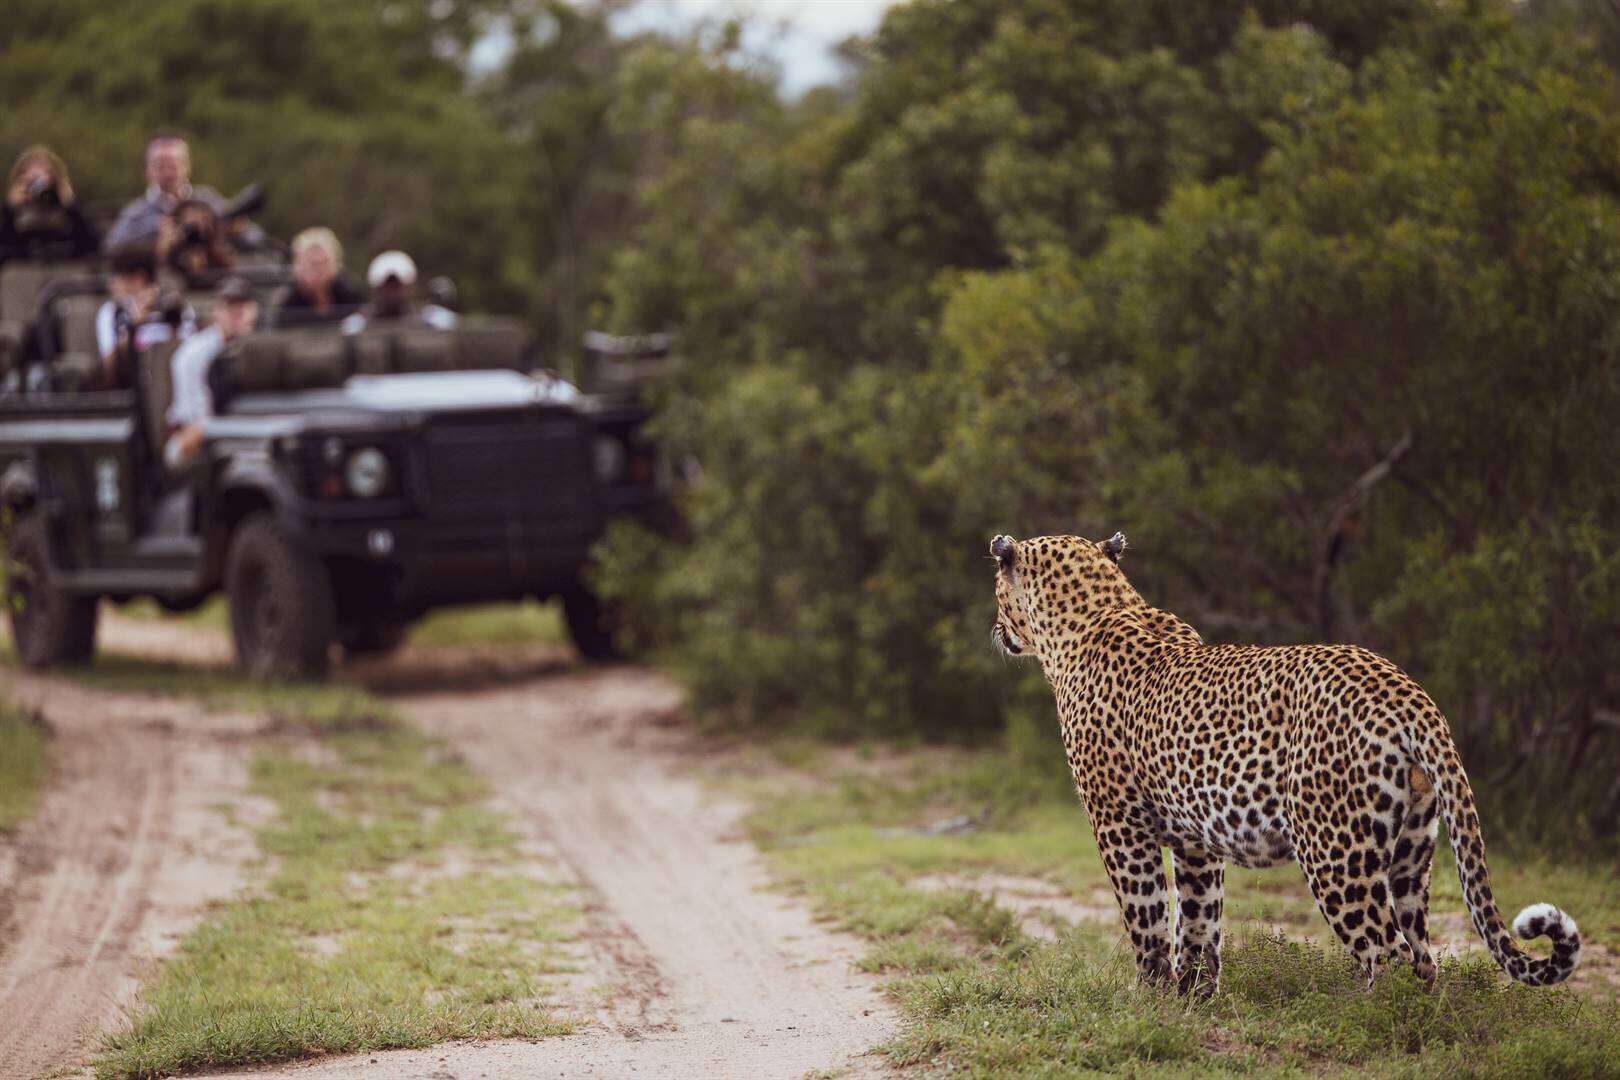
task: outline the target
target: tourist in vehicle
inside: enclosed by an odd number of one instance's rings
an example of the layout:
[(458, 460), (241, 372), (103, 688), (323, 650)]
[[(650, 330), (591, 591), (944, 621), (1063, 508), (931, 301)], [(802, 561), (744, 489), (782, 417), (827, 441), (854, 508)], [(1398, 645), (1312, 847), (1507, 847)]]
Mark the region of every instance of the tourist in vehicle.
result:
[(95, 325), (97, 345), (102, 364), (90, 389), (133, 389), (138, 357), (157, 343), (189, 337), (196, 330), (195, 315), (181, 297), (157, 285), (154, 253), (147, 247), (117, 249), (111, 256), (110, 298), (97, 312)]
[(183, 469), (195, 459), (203, 440), (203, 421), (214, 414), (215, 404), (210, 377), (211, 369), (229, 342), (253, 330), (259, 317), (259, 305), (247, 280), (238, 275), (230, 275), (221, 282), (215, 294), (216, 301), (211, 325), (182, 344), (171, 359), (173, 394), (167, 417), (171, 432), (165, 444), (165, 462), (171, 470)]
[(225, 202), (215, 189), (190, 183), (191, 165), (188, 145), (184, 139), (169, 133), (159, 133), (149, 140), (146, 148), (145, 171), (148, 187), (143, 195), (126, 204), (108, 233), (105, 242), (107, 250), (139, 244), (155, 246), (164, 224), (182, 201), (196, 198), (206, 203), (218, 213)]
[(160, 266), (181, 273), (192, 288), (205, 283), (213, 273), (235, 266), (236, 256), (226, 240), (224, 230), (214, 208), (204, 200), (193, 197), (181, 201), (160, 226), (157, 244), (157, 257)]
[(48, 260), (72, 259), (95, 253), (98, 247), (95, 233), (78, 207), (66, 165), (60, 157), (43, 145), (35, 145), (23, 150), (11, 169), (4, 205), (0, 210), (0, 264), (12, 258)]
[(438, 329), (453, 329), (459, 319), (454, 313), (436, 305), (419, 305), (416, 298), (417, 269), (413, 259), (404, 251), (390, 250), (377, 255), (368, 267), (367, 281), (371, 291), (371, 302), (342, 323), (345, 333), (354, 333), (377, 323), (395, 323), (413, 321)]
[(364, 299), (343, 273), (343, 249), (335, 233), (327, 227), (310, 227), (296, 235), (291, 243), (293, 281), (279, 290), (272, 299), (269, 321), (272, 327), (279, 328), (337, 322), (356, 311)]

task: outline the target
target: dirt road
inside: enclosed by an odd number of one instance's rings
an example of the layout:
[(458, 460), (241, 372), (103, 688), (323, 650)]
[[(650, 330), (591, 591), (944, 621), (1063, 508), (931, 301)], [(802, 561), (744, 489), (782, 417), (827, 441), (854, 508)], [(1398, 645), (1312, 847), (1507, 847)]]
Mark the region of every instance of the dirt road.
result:
[(53, 782), (38, 814), (10, 839), (0, 839), (0, 1077), (35, 1077), (80, 1062), (100, 1032), (112, 1024), (153, 962), (169, 952), (205, 902), (234, 893), (253, 847), (247, 830), (230, 826), (215, 808), (226, 802), (252, 813), (255, 803), (245, 797), (243, 737), (257, 723), (253, 718), (206, 713), (184, 703), (80, 689), (67, 682), (8, 673), (5, 691), (12, 701), (42, 712), (52, 731)]
[[(848, 1069), (858, 1075), (880, 1070), (867, 1051), (891, 1033), (896, 1017), (872, 978), (854, 971), (855, 944), (815, 923), (801, 905), (772, 892), (760, 857), (738, 832), (738, 808), (711, 801), (683, 768), (692, 740), (669, 721), (680, 702), (670, 682), (636, 667), (578, 669), (561, 649), (488, 653), (439, 650), (353, 670), (351, 675), (388, 694), (416, 724), (451, 741), (492, 783), (522, 830), (557, 859), (588, 895), (587, 931), (593, 962), (582, 1006), (595, 1015), (581, 1034), (537, 1043), (505, 1042), (331, 1059), (275, 1069), (271, 1074), (301, 1077), (790, 1077), (821, 1069)], [(200, 769), (181, 735), (198, 731), (196, 710), (168, 701), (93, 694), (56, 679), (25, 680), (88, 735), (116, 714), (130, 741), (166, 717), (166, 751), (156, 754), (112, 742), (83, 752), (21, 844), (13, 868), (0, 863), (0, 896), (12, 880), (19, 937), (0, 957), (0, 1061), (8, 1061), (6, 1033), (60, 1012), (78, 1017), (26, 1037), (42, 1067), (67, 1062), (130, 992), (130, 965), (102, 961), (107, 946), (79, 943), (87, 924), (132, 927), (112, 940), (139, 940), (140, 915), (173, 889), (165, 868), (182, 852), (172, 821), (176, 770)], [(104, 625), (107, 648), (207, 664), (225, 656), (219, 636), (173, 623), (144, 623), (112, 618)], [(30, 842), (76, 868), (60, 886), (26, 855)], [(118, 840), (94, 837), (147, 803)], [(122, 766), (132, 753), (152, 770)]]

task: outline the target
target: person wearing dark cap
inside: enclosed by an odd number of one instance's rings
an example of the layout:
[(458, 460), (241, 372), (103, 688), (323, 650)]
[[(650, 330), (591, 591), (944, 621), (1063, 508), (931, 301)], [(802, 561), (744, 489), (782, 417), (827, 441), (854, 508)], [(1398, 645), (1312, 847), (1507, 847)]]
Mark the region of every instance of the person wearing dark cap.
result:
[(140, 355), (159, 342), (187, 339), (196, 329), (195, 316), (181, 296), (157, 285), (155, 257), (149, 248), (124, 248), (112, 253), (109, 280), (110, 297), (97, 312), (95, 324), (97, 347), (103, 364), (91, 387), (101, 389), (133, 389), (135, 366)]
[(202, 446), (204, 421), (214, 414), (214, 402), (209, 379), (210, 369), (230, 341), (252, 331), (259, 317), (259, 305), (248, 282), (240, 276), (233, 274), (224, 279), (218, 287), (211, 325), (182, 344), (171, 359), (173, 394), (167, 417), (170, 433), (165, 445), (165, 462), (171, 469), (178, 470), (190, 464)]

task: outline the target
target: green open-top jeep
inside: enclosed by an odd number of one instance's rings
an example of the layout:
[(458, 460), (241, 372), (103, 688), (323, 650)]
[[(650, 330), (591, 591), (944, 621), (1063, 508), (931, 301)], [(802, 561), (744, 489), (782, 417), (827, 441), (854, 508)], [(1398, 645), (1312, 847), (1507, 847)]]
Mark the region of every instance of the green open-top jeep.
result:
[[(574, 641), (587, 657), (613, 653), (615, 627), (582, 578), (590, 547), (614, 515), (656, 513), (662, 499), (653, 449), (640, 435), (643, 408), (589, 398), (529, 363), (524, 332), (510, 320), (467, 318), (450, 331), (413, 323), (380, 323), (348, 335), (334, 327), (255, 333), (233, 342), (217, 363), (230, 363), (236, 390), (225, 413), (206, 422), (205, 445), (196, 463), (176, 474), (163, 464), (172, 346), (158, 345), (141, 356), (136, 391), (78, 392), (70, 387), (95, 361), (91, 321), (105, 291), (97, 275), (57, 279), (39, 300), (35, 371), (13, 373), (0, 400), (0, 512), (7, 529), (6, 599), (17, 655), (30, 667), (85, 660), (93, 654), (98, 603), (146, 596), (177, 612), (224, 590), (239, 663), (262, 677), (319, 675), (335, 643), (351, 653), (391, 649), (410, 622), (436, 606), (560, 596)], [(267, 291), (283, 274), (278, 269), (259, 277)]]

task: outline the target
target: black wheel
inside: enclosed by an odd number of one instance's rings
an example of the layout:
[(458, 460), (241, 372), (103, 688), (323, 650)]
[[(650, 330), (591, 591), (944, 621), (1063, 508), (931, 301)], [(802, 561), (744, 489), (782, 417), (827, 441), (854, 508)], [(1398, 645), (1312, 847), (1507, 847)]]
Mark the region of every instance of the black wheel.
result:
[(387, 621), (373, 621), (346, 628), (339, 633), (339, 641), (348, 657), (368, 656), (383, 656), (398, 650), (404, 643), (407, 631), (407, 624)]
[(10, 531), (5, 578), (5, 595), (14, 646), (21, 662), (29, 668), (44, 668), (59, 664), (89, 661), (94, 652), (99, 598), (67, 594), (53, 581), (48, 559), (49, 535), (46, 521), (34, 514), (20, 519)]
[(285, 538), (268, 512), (250, 515), (236, 530), (228, 553), (225, 580), (238, 665), (257, 679), (318, 678), (326, 673), (334, 630), (334, 607), (330, 579), (324, 567)]
[(624, 655), (619, 638), (619, 620), (613, 606), (602, 602), (585, 587), (577, 585), (561, 593), (565, 618), (572, 639), (581, 655), (590, 661), (607, 661), (621, 659)]

